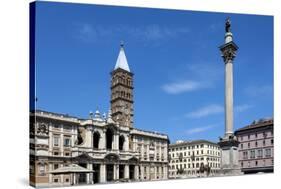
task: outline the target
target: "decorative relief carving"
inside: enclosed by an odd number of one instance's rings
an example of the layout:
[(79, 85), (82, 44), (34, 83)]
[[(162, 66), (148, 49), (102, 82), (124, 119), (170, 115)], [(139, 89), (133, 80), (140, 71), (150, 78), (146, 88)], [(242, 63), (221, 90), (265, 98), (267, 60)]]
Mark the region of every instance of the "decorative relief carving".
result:
[(49, 131), (49, 129), (47, 125), (45, 124), (39, 124), (37, 130), (37, 134), (42, 135), (48, 135)]

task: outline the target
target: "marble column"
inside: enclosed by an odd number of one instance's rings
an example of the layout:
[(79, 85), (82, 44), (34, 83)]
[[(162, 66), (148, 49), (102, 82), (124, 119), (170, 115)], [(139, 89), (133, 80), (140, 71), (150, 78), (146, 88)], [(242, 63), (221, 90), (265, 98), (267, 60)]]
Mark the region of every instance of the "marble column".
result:
[(228, 137), (233, 135), (233, 67), (232, 60), (228, 60), (225, 64), (225, 137)]
[(233, 61), (236, 55), (236, 51), (238, 48), (234, 42), (233, 41), (231, 32), (227, 32), (225, 35), (225, 44), (219, 49), (221, 50), (225, 65), (225, 135), (225, 139), (229, 138), (229, 136), (233, 136)]
[(73, 185), (76, 185), (77, 181), (76, 180), (76, 173), (73, 173)]
[(236, 51), (238, 50), (238, 46), (234, 43), (232, 34), (230, 30), (230, 19), (227, 19), (226, 24), (225, 42), (220, 48), (225, 66), (225, 130), (224, 137), (220, 139), (219, 145), (221, 149), (221, 155), (222, 159), (221, 166), (221, 174), (226, 175), (236, 175), (241, 173), (238, 161), (238, 146), (239, 142), (234, 135), (233, 128), (233, 62), (236, 55)]
[[(93, 173), (88, 173), (87, 176), (87, 184), (93, 184)], [(93, 168), (92, 164), (88, 163), (87, 166), (87, 167), (89, 170), (93, 170)]]
[(101, 164), (100, 167), (100, 183), (105, 183), (106, 181), (106, 165), (105, 164)]
[(141, 165), (140, 167), (141, 171), (141, 180), (144, 180), (144, 166)]
[(115, 164), (114, 163), (113, 169), (114, 173), (113, 171), (114, 176), (114, 180), (118, 180), (119, 178), (119, 165)]
[(125, 165), (124, 172), (124, 177), (125, 179), (129, 179), (129, 165)]
[(134, 178), (135, 180), (139, 180), (139, 166), (137, 165), (135, 165), (134, 170)]

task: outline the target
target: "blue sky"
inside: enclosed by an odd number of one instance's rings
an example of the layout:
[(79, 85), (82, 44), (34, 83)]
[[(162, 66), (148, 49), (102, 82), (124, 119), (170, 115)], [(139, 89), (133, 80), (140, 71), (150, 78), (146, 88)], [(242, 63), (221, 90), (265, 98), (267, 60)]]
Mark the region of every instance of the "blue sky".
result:
[(218, 48), (224, 41), (224, 23), (227, 16), (231, 17), (234, 40), (239, 47), (234, 63), (234, 129), (245, 126), (256, 119), (273, 116), (273, 17), (265, 16), (202, 12), (121, 7), (42, 2), (37, 2), (36, 27), (36, 96), (38, 97), (37, 108), (52, 112), (65, 113), (87, 119), (89, 111), (95, 111), (97, 107), (102, 112), (107, 112), (110, 106), (110, 73), (113, 69), (119, 52), (121, 39), (125, 44), (125, 50), (130, 68), (134, 73), (134, 93), (135, 127), (146, 130), (156, 131), (168, 134), (171, 141), (179, 140), (207, 139), (215, 141), (224, 134), (224, 64)]

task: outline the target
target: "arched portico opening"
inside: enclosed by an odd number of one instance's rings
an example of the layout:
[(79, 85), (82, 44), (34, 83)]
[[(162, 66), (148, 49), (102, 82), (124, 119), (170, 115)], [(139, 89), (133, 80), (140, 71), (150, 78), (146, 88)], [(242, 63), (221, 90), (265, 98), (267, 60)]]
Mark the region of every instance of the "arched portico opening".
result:
[(94, 132), (93, 137), (93, 147), (94, 149), (98, 149), (99, 147), (100, 136), (99, 132), (95, 131), (97, 132)]
[(106, 149), (107, 149), (111, 150), (113, 145), (114, 133), (113, 129), (109, 128), (108, 128), (106, 132)]
[(123, 135), (119, 136), (119, 150), (123, 151), (124, 149), (124, 147), (125, 139)]

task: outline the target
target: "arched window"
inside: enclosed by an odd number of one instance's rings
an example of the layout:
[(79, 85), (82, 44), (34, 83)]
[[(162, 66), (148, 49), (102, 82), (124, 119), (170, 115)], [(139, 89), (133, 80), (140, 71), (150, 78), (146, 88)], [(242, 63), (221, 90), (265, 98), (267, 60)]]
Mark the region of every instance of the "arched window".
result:
[(125, 140), (124, 136), (119, 136), (119, 150), (124, 150), (124, 144)]
[(99, 144), (100, 136), (99, 132), (94, 132), (93, 137), (93, 147), (94, 149), (98, 149), (99, 148)]
[(113, 137), (114, 132), (113, 131), (112, 129), (108, 128), (106, 132), (106, 148), (108, 149), (112, 149)]

